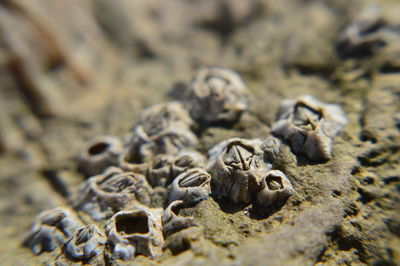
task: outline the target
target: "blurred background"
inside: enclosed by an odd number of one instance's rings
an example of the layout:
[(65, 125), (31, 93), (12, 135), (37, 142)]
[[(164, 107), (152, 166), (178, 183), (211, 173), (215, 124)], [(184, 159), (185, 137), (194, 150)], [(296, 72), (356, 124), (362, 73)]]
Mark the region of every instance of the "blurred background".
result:
[[(74, 188), (83, 178), (68, 171), (75, 168), (75, 159), (83, 142), (97, 134), (112, 134), (122, 137), (131, 127), (141, 109), (152, 104), (176, 99), (200, 66), (225, 66), (239, 72), (256, 97), (255, 109), (260, 119), (268, 125), (273, 121), (275, 112), (262, 109), (268, 99), (268, 110), (276, 110), (280, 102), (273, 100), (301, 93), (311, 93), (323, 99), (342, 103), (349, 112), (353, 96), (360, 97), (359, 87), (368, 86), (364, 78), (376, 72), (395, 72), (400, 69), (399, 48), (384, 49), (377, 54), (369, 54), (366, 59), (359, 55), (341, 53), (338, 43), (342, 32), (363, 8), (374, 1), (358, 0), (167, 0), (0, 0), (0, 210), (2, 242), (0, 246), (0, 255), (10, 264), (17, 265), (30, 258), (29, 252), (20, 250), (21, 239), (35, 215), (41, 210), (64, 204), (69, 191), (60, 190), (58, 184)], [(388, 21), (400, 19), (398, 0), (376, 1), (382, 8)], [(350, 119), (357, 120), (358, 108), (349, 113)]]

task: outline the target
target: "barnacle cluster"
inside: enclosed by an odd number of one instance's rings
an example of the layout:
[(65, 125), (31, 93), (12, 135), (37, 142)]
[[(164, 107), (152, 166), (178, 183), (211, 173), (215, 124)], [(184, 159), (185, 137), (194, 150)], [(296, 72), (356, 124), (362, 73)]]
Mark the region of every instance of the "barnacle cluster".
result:
[(43, 212), (37, 218), (24, 242), (36, 254), (61, 247), (66, 257), (87, 263), (93, 258), (101, 255), (109, 259), (131, 260), (138, 256), (144, 256), (155, 261), (159, 260), (166, 249), (176, 254), (196, 246), (204, 240), (203, 228), (193, 217), (180, 215), (180, 210), (196, 205), (209, 197), (229, 200), (235, 204), (242, 203), (269, 208), (283, 205), (294, 192), (289, 178), (280, 169), (275, 169), (274, 164), (282, 145), (289, 143), (295, 153), (304, 153), (312, 160), (320, 158), (330, 159), (332, 139), (344, 126), (346, 119), (339, 106), (323, 103), (310, 96), (302, 96), (293, 100), (285, 100), (278, 115), (278, 119), (271, 131), (282, 140), (273, 136), (253, 139), (232, 138), (221, 142), (204, 154), (195, 149), (199, 138), (193, 130), (193, 126), (206, 127), (219, 122), (235, 122), (250, 105), (250, 95), (239, 75), (228, 69), (211, 67), (201, 69), (188, 87), (183, 102), (174, 102), (156, 105), (144, 110), (124, 142), (113, 136), (98, 136), (82, 148), (78, 169), (87, 177), (71, 200), (74, 210), (56, 209)]

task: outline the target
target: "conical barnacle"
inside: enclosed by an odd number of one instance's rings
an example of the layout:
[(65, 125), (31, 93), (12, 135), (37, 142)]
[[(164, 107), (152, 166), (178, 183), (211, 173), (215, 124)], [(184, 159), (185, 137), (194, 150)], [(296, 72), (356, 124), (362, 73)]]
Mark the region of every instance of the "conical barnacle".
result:
[(315, 161), (328, 159), (332, 157), (331, 150), (332, 150), (331, 139), (340, 132), (347, 122), (347, 118), (339, 105), (323, 103), (310, 95), (304, 95), (294, 99), (284, 100), (279, 111), (277, 120), (272, 128), (272, 132), (276, 135), (281, 137), (290, 143), (292, 149), (295, 154), (303, 153), (311, 160)]
[(45, 251), (51, 251), (64, 243), (67, 238), (74, 234), (77, 229), (83, 225), (78, 218), (74, 217), (70, 211), (61, 207), (56, 209), (48, 210), (41, 213), (36, 217), (35, 221), (23, 243), (24, 245), (30, 248), (35, 255)]
[(211, 177), (209, 173), (204, 170), (200, 168), (192, 168), (180, 174), (179, 176), (175, 178), (170, 187), (170, 190), (168, 198), (168, 203), (178, 200), (182, 200), (186, 205), (194, 204), (206, 199), (210, 193), (210, 183)]
[(226, 197), (231, 199), (236, 203), (243, 202), (248, 204), (251, 200), (251, 195), (258, 190), (260, 179), (272, 166), (272, 162), (268, 161), (268, 156), (264, 150), (269, 144), (263, 145), (263, 141), (259, 139), (246, 140), (246, 139), (233, 138), (229, 140), (221, 142), (209, 151), (209, 163), (207, 171), (212, 175), (212, 188), (217, 197)]
[(123, 146), (121, 141), (117, 137), (111, 136), (97, 136), (88, 142), (83, 148), (80, 155), (79, 162), (79, 166), (80, 170), (87, 176), (91, 176), (96, 175), (101, 173), (108, 167), (113, 165), (117, 165), (118, 159), (123, 150)]
[(341, 33), (339, 37), (337, 48), (341, 55), (345, 57), (356, 57), (371, 56), (380, 48), (390, 43), (400, 41), (400, 32), (398, 29), (398, 25), (392, 25), (388, 23), (382, 15), (381, 8), (377, 5), (367, 5)]
[(151, 201), (151, 196), (152, 190), (150, 186), (143, 175), (138, 174), (131, 172), (123, 172), (120, 168), (112, 167), (106, 170), (104, 174), (92, 177), (83, 184), (76, 202), (76, 208), (82, 210), (90, 215), (95, 220), (99, 220), (107, 218), (111, 216), (115, 213), (121, 210), (126, 209), (138, 202), (149, 205)]
[(151, 209), (141, 205), (135, 205), (130, 211), (121, 211), (117, 213), (111, 218), (106, 227), (106, 231), (108, 238), (108, 242), (112, 258), (126, 260), (132, 259), (135, 255), (143, 255), (152, 259), (158, 259), (162, 254), (162, 246), (164, 241), (163, 237), (161, 217), (162, 209)]
[(67, 255), (68, 256), (74, 259), (81, 260), (89, 260), (94, 257), (102, 253), (106, 242), (106, 237), (99, 230), (96, 225), (90, 224), (77, 229), (73, 236), (66, 241), (64, 245), (64, 250)]
[(193, 226), (197, 226), (194, 222), (194, 218), (192, 217), (186, 217), (180, 216), (178, 215), (179, 209), (183, 207), (184, 206), (184, 202), (182, 200), (172, 201), (164, 211), (162, 217), (163, 228), (164, 236), (167, 237), (179, 231), (187, 228)]
[(184, 103), (186, 108), (190, 111), (190, 115), (196, 120), (208, 123), (218, 122), (219, 121), (232, 122), (244, 111), (248, 108), (250, 100), (250, 96), (249, 92), (238, 74), (231, 70), (219, 67), (207, 67), (199, 70), (187, 90)]
[(292, 195), (294, 191), (291, 184), (289, 180), (284, 173), (278, 170), (271, 170), (261, 179), (260, 190), (256, 195), (257, 202), (260, 206), (264, 207), (268, 207), (273, 205), (277, 206), (282, 205), (286, 202), (287, 198)]
[(157, 154), (176, 154), (183, 149), (187, 147), (194, 146), (198, 142), (196, 135), (189, 129), (193, 122), (188, 113), (179, 103), (173, 102), (171, 103), (155, 105), (144, 110), (140, 116), (139, 120), (134, 127), (131, 139), (129, 145), (129, 156), (138, 161), (147, 159)]
[(152, 186), (166, 186), (172, 182), (177, 176), (188, 169), (204, 166), (205, 160), (204, 156), (198, 152), (189, 150), (183, 150), (177, 155), (162, 154), (154, 156), (151, 161), (150, 165), (147, 170), (146, 175), (147, 179)]

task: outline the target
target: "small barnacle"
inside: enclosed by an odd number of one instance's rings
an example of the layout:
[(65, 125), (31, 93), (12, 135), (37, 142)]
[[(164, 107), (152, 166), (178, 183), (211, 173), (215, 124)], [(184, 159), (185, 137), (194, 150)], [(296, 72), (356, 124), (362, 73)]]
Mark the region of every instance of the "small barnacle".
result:
[(211, 176), (204, 170), (200, 168), (192, 168), (182, 173), (177, 177), (173, 181), (170, 188), (170, 192), (168, 198), (168, 203), (178, 200), (182, 200), (187, 205), (195, 204), (201, 201), (206, 199), (210, 193), (210, 184)]
[(183, 150), (177, 155), (162, 154), (154, 156), (150, 163), (146, 173), (146, 177), (149, 182), (153, 187), (158, 186), (166, 186), (172, 182), (177, 176), (188, 169), (204, 166), (205, 160), (203, 155), (195, 151)]
[(177, 232), (182, 230), (196, 225), (194, 222), (194, 218), (192, 217), (186, 217), (180, 216), (178, 215), (179, 209), (183, 207), (184, 206), (184, 202), (182, 200), (172, 201), (164, 211), (162, 217), (163, 228), (164, 236), (167, 237)]
[(211, 174), (212, 178), (211, 182), (213, 191), (219, 198), (226, 197), (231, 199), (236, 203), (243, 202), (248, 204), (251, 200), (252, 194), (258, 190), (261, 177), (272, 167), (272, 161), (269, 161), (268, 154), (263, 149), (268, 150), (268, 143), (263, 145), (263, 141), (259, 139), (246, 140), (244, 139), (234, 138), (229, 140), (221, 142), (209, 151), (209, 163), (207, 171)]
[(58, 208), (56, 209), (48, 210), (43, 212), (38, 215), (26, 238), (24, 240), (23, 244), (31, 249), (34, 254), (36, 255), (42, 252), (47, 251), (48, 252), (53, 250), (59, 246), (63, 244), (68, 237), (72, 236), (77, 229), (83, 225), (76, 217), (75, 218), (69, 210), (62, 208)]
[(288, 198), (292, 195), (294, 191), (290, 182), (283, 172), (276, 170), (270, 170), (261, 180), (260, 191), (257, 192), (256, 196), (257, 202), (260, 206), (265, 207), (269, 207), (273, 205), (280, 206), (284, 204)]
[(91, 176), (96, 175), (101, 173), (108, 167), (113, 165), (117, 165), (118, 159), (123, 150), (123, 146), (121, 141), (117, 137), (111, 136), (97, 136), (88, 142), (83, 148), (80, 155), (79, 162), (79, 169), (87, 176)]
[(112, 258), (115, 259), (128, 260), (138, 255), (143, 255), (152, 259), (158, 259), (162, 254), (162, 247), (164, 240), (162, 230), (161, 214), (163, 210), (159, 209), (151, 209), (138, 204), (128, 211), (121, 211), (117, 213), (111, 218), (106, 227), (106, 231), (108, 238), (108, 242)]
[(188, 113), (181, 104), (174, 102), (171, 103), (155, 105), (144, 110), (140, 116), (139, 120), (134, 127), (133, 130), (132, 136), (129, 143), (129, 157), (130, 157), (137, 161), (142, 161), (158, 154), (177, 154), (186, 147), (190, 147), (196, 145), (198, 141), (196, 135), (189, 129), (193, 122)]
[(106, 238), (94, 224), (90, 224), (82, 227), (77, 230), (74, 235), (67, 240), (64, 245), (64, 250), (67, 255), (68, 256), (74, 259), (81, 260), (89, 260), (103, 252), (104, 245), (106, 242)]
[(75, 204), (77, 209), (82, 210), (90, 215), (95, 220), (99, 220), (107, 218), (111, 216), (115, 213), (121, 210), (126, 209), (139, 202), (143, 204), (149, 205), (151, 201), (151, 196), (152, 190), (150, 186), (143, 175), (138, 174), (131, 172), (123, 172), (120, 168), (112, 167), (106, 170), (104, 174), (92, 177), (83, 184)]
[(204, 235), (203, 228), (196, 226), (191, 226), (175, 233), (168, 237), (164, 246), (171, 250), (172, 254), (176, 255), (184, 251), (191, 249), (195, 249), (198, 247), (202, 246), (202, 242)]
[(184, 102), (186, 108), (190, 111), (190, 115), (197, 121), (208, 123), (212, 123), (222, 121), (227, 122), (231, 122), (237, 119), (239, 115), (249, 107), (250, 99), (250, 95), (245, 85), (238, 74), (231, 70), (219, 67), (207, 67), (199, 70), (187, 89)]
[(340, 54), (344, 57), (364, 57), (373, 55), (380, 48), (390, 43), (400, 41), (400, 33), (397, 29), (396, 25), (390, 25), (383, 15), (379, 6), (377, 5), (367, 5), (341, 33), (339, 37), (337, 48)]
[(310, 95), (304, 95), (294, 99), (284, 100), (279, 111), (277, 120), (272, 128), (272, 132), (276, 135), (281, 137), (290, 143), (292, 149), (295, 154), (305, 154), (311, 161), (326, 160), (332, 157), (332, 138), (340, 132), (347, 122), (347, 119), (342, 109), (338, 105), (325, 103), (318, 100)]

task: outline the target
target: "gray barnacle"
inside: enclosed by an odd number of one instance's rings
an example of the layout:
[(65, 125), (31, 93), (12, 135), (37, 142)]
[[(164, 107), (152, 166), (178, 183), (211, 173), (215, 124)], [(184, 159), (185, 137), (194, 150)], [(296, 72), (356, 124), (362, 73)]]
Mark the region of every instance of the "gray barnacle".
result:
[(367, 5), (340, 34), (337, 47), (342, 56), (347, 57), (364, 57), (373, 55), (377, 50), (386, 45), (400, 41), (400, 36), (397, 25), (390, 25), (383, 16), (382, 11), (378, 5)]
[(198, 152), (189, 150), (183, 150), (176, 155), (162, 154), (154, 156), (149, 164), (146, 174), (147, 179), (153, 187), (157, 186), (161, 186), (165, 187), (169, 184), (180, 174), (188, 169), (204, 166), (205, 160), (204, 156)]
[(87, 176), (91, 176), (96, 175), (101, 173), (108, 167), (117, 164), (119, 157), (123, 150), (123, 146), (121, 141), (117, 137), (111, 136), (97, 136), (89, 141), (83, 148), (80, 154), (79, 161), (79, 166), (80, 170)]
[(282, 205), (287, 201), (288, 197), (292, 195), (294, 191), (291, 184), (289, 180), (284, 173), (278, 170), (271, 170), (261, 179), (260, 190), (256, 195), (257, 202), (260, 206), (265, 207), (269, 207), (273, 205), (277, 206)]
[(26, 246), (30, 248), (35, 255), (45, 251), (49, 252), (53, 250), (64, 243), (67, 238), (74, 234), (77, 229), (83, 225), (78, 218), (74, 217), (70, 211), (61, 207), (56, 209), (48, 210), (41, 213), (36, 217), (35, 221), (23, 243), (25, 247)]
[(74, 259), (81, 260), (89, 260), (94, 257), (102, 253), (106, 239), (104, 235), (100, 231), (96, 225), (91, 224), (82, 227), (77, 230), (74, 235), (67, 240), (64, 245), (64, 250), (67, 255), (68, 256)]
[[(220, 198), (225, 197), (231, 199), (236, 203), (242, 202), (248, 204), (251, 200), (251, 195), (258, 190), (261, 177), (272, 167), (272, 162), (265, 150), (269, 150), (268, 147), (269, 144), (265, 144), (261, 139), (252, 139), (250, 140), (235, 138), (221, 142), (209, 151), (209, 162), (207, 170), (212, 176), (211, 184), (216, 196)], [(280, 149), (274, 147), (272, 150)], [(279, 145), (279, 141), (275, 144)]]
[(164, 211), (162, 217), (163, 228), (164, 236), (167, 237), (177, 232), (182, 230), (196, 225), (194, 222), (194, 218), (192, 217), (186, 217), (180, 216), (178, 215), (179, 211), (179, 209), (183, 207), (184, 206), (184, 202), (182, 200), (172, 201)]
[(330, 159), (332, 155), (332, 138), (340, 132), (347, 122), (347, 118), (340, 106), (333, 104), (328, 104), (320, 101), (310, 95), (304, 95), (294, 99), (284, 100), (279, 111), (277, 120), (272, 128), (272, 132), (290, 143), (292, 149), (295, 154), (305, 154), (311, 161), (325, 160)]
[(121, 211), (117, 213), (111, 218), (106, 227), (106, 233), (108, 237), (108, 242), (112, 258), (115, 259), (128, 260), (133, 258), (138, 255), (143, 255), (152, 259), (158, 259), (162, 254), (162, 247), (164, 240), (162, 230), (161, 214), (163, 210), (159, 209), (151, 209), (138, 204), (128, 211)]
[(95, 220), (99, 220), (107, 218), (111, 216), (118, 211), (129, 208), (138, 202), (148, 205), (151, 203), (151, 196), (152, 190), (145, 177), (142, 175), (131, 172), (124, 172), (120, 169), (115, 167), (110, 167), (102, 174), (91, 178), (84, 183), (81, 188), (75, 205), (77, 209), (82, 210), (90, 215)]
[(220, 121), (231, 122), (238, 118), (239, 115), (249, 107), (250, 100), (250, 96), (249, 92), (238, 74), (231, 70), (219, 67), (207, 67), (199, 70), (187, 90), (184, 103), (186, 108), (190, 111), (190, 115), (196, 120), (207, 123), (211, 123)]
[(139, 120), (133, 128), (132, 136), (129, 143), (129, 155), (133, 161), (142, 161), (158, 154), (177, 154), (186, 147), (190, 147), (196, 145), (198, 140), (195, 134), (189, 129), (193, 122), (188, 113), (180, 103), (172, 102), (171, 103), (155, 105), (144, 110), (141, 114)]
[(211, 175), (204, 170), (200, 168), (192, 168), (182, 173), (174, 179), (171, 185), (169, 194), (168, 199), (168, 203), (178, 200), (182, 200), (186, 205), (190, 205), (195, 204), (203, 200), (207, 199), (208, 195), (211, 193), (210, 188)]

